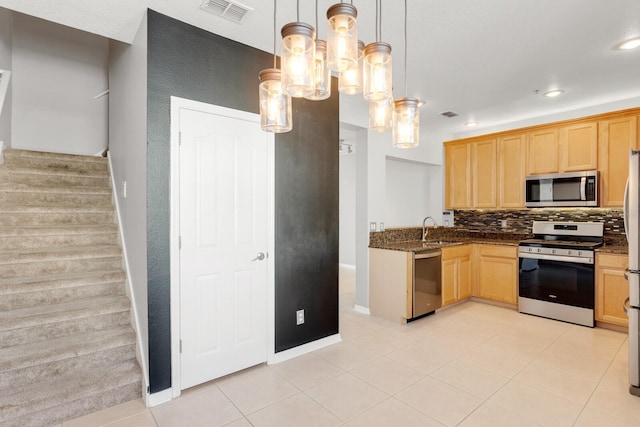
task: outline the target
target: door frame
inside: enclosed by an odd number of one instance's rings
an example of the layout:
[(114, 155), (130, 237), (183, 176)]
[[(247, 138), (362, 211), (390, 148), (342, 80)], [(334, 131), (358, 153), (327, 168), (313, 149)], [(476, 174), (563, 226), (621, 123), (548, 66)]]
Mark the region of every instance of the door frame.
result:
[[(179, 121), (179, 113), (181, 109), (190, 109), (248, 121), (260, 124), (260, 115), (178, 97), (171, 96), (170, 147), (170, 272), (171, 360), (172, 373), (171, 378), (172, 399), (181, 395), (180, 313), (180, 259), (179, 255), (180, 193), (180, 167), (179, 146), (180, 142)], [(267, 337), (266, 362), (274, 361), (275, 351), (275, 209), (274, 203), (275, 195), (275, 134), (265, 132), (268, 141), (267, 154), (267, 261), (267, 298), (265, 302), (267, 306)]]

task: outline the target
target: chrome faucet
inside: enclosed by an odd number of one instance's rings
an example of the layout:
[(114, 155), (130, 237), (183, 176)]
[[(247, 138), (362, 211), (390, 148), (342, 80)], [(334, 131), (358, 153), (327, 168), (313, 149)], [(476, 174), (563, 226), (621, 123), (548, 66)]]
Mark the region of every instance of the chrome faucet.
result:
[(426, 242), (426, 239), (428, 234), (428, 230), (426, 226), (426, 223), (428, 219), (432, 219), (430, 220), (434, 223), (432, 224), (437, 227), (438, 226), (434, 218), (428, 216), (424, 218), (422, 225), (422, 242)]

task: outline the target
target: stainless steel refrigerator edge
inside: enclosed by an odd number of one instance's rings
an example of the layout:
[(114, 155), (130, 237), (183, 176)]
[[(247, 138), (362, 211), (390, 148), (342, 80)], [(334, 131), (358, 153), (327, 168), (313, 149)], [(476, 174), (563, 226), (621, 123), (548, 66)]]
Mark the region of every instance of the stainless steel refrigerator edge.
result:
[(624, 216), (625, 230), (628, 242), (628, 268), (625, 275), (629, 283), (629, 299), (625, 303), (625, 310), (629, 318), (629, 369), (630, 393), (640, 397), (640, 280), (639, 237), (640, 185), (640, 151), (631, 149), (629, 159), (629, 177), (625, 191), (624, 208), (623, 212)]

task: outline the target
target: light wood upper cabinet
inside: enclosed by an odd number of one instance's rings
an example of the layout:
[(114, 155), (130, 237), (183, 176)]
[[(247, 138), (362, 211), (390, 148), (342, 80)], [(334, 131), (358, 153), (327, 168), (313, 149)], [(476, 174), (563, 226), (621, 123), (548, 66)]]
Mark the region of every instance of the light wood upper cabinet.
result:
[(498, 207), (503, 208), (519, 208), (525, 206), (524, 183), (526, 173), (525, 169), (526, 139), (526, 134), (520, 134), (518, 135), (507, 136), (498, 139), (498, 161), (499, 177), (498, 181), (499, 193)]
[(470, 208), (472, 199), (471, 194), (471, 145), (465, 142), (461, 143), (449, 144), (445, 145), (445, 204), (448, 209), (459, 209)]
[(597, 169), (598, 126), (597, 122), (587, 122), (569, 126), (565, 126), (560, 129), (559, 164), (559, 172), (593, 170)]
[(547, 128), (530, 132), (528, 138), (527, 163), (527, 174), (539, 174), (556, 173), (559, 169), (558, 155), (559, 143), (558, 128)]
[(471, 245), (461, 245), (463, 246), (446, 247), (442, 248), (442, 298), (443, 306), (471, 297)]
[(605, 254), (596, 254), (596, 277), (595, 281), (596, 291), (595, 320), (621, 326), (628, 326), (628, 319), (623, 307), (624, 300), (629, 296), (629, 287), (628, 283), (624, 277), (624, 271), (628, 264), (628, 260), (627, 255)]
[(475, 208), (493, 208), (497, 207), (496, 187), (496, 163), (497, 143), (496, 139), (473, 141), (472, 148), (473, 206)]
[(517, 247), (490, 245), (477, 245), (477, 267), (478, 296), (495, 301), (511, 304), (517, 304), (518, 264)]
[(600, 182), (600, 207), (621, 207), (623, 203), (625, 186), (628, 175), (628, 158), (630, 149), (637, 149), (638, 145), (637, 137), (638, 133), (638, 116), (631, 115), (599, 122), (599, 158)]

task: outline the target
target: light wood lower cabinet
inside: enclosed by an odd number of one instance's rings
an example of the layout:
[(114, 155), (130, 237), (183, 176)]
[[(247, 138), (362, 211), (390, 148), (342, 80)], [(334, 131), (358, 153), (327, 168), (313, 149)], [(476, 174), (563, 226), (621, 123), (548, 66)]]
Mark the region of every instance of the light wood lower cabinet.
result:
[(463, 245), (461, 246), (446, 247), (442, 248), (442, 300), (443, 306), (471, 297), (471, 261), (472, 245)]
[(629, 286), (624, 276), (624, 272), (628, 264), (628, 255), (606, 254), (597, 253), (596, 258), (596, 276), (595, 280), (596, 292), (595, 317), (596, 321), (608, 323), (620, 326), (628, 326), (628, 320), (623, 308), (624, 301), (629, 295)]
[(517, 304), (518, 262), (517, 247), (496, 245), (488, 245), (480, 244), (476, 246), (476, 272), (475, 276), (477, 282), (475, 294), (479, 297), (495, 301), (511, 304)]
[(402, 323), (412, 316), (412, 295), (413, 253), (400, 251), (369, 248), (369, 306), (371, 314), (398, 323)]

